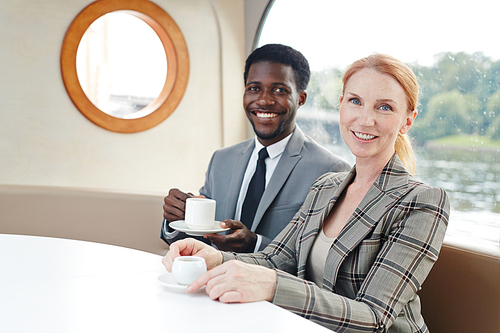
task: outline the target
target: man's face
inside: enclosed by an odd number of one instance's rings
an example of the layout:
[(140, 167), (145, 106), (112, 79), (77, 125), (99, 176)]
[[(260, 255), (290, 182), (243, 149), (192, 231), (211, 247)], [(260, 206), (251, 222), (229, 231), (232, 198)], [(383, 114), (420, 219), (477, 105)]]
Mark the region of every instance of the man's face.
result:
[(265, 146), (270, 145), (279, 141), (292, 133), (295, 127), (295, 120), (297, 109), (305, 103), (307, 95), (305, 91), (297, 91), (292, 67), (281, 64), (264, 61), (252, 64), (249, 70), (244, 95), (243, 102), (246, 114), (260, 142)]

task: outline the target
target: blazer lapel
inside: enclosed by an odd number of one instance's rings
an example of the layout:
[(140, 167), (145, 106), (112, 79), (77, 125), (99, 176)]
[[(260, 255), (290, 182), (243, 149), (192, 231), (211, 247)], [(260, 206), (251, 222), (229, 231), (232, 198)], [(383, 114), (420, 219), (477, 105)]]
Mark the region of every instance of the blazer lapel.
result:
[(255, 215), (251, 230), (255, 232), (263, 216), (285, 183), (295, 166), (301, 158), (300, 154), (303, 144), (305, 138), (303, 133), (297, 126), (289, 141), (267, 186), (263, 194)]
[(342, 174), (330, 179), (321, 187), (321, 194), (314, 198), (314, 211), (322, 212), (318, 214), (312, 214), (307, 218), (307, 222), (303, 226), (304, 230), (300, 234), (300, 239), (298, 244), (298, 249), (297, 253), (299, 253), (298, 264), (299, 262), (297, 274), (300, 278), (305, 278), (305, 273), (308, 257), (315, 240), (322, 227), (324, 221), (327, 217), (330, 211), (335, 204), (341, 194), (355, 175), (355, 167), (347, 174)]
[(226, 210), (223, 216), (230, 217), (234, 220), (235, 215), (236, 207), (245, 171), (246, 171), (247, 165), (254, 148), (255, 144), (254, 138), (248, 141), (248, 145), (240, 151), (236, 153), (233, 162), (231, 177), (228, 188), (228, 193), (226, 203)]
[[(345, 259), (359, 244), (363, 240), (367, 237), (374, 227), (401, 197), (408, 193), (408, 174), (398, 157), (396, 153), (386, 166), (381, 174), (369, 190), (339, 235), (333, 243), (326, 260), (325, 267), (324, 287), (333, 290), (339, 269), (342, 263)], [(344, 186), (349, 183), (345, 180)]]

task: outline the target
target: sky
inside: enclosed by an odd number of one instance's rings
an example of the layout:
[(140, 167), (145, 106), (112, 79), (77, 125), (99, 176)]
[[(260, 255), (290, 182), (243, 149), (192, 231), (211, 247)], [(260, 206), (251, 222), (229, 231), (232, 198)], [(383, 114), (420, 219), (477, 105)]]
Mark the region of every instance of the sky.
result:
[(393, 56), (406, 63), (417, 63), (430, 67), (434, 62), (434, 55), (444, 52), (457, 52), (464, 51), (470, 53), (481, 51), (494, 60), (500, 60), (498, 13), (500, 2), (489, 0), (461, 1), (433, 0), (408, 1), (402, 0), (355, 0), (345, 1), (323, 0), (276, 0), (268, 16), (259, 41), (259, 45), (277, 42), (289, 45), (302, 52), (309, 61), (312, 70), (320, 70), (326, 67), (344, 68), (354, 61), (373, 53), (385, 53)]

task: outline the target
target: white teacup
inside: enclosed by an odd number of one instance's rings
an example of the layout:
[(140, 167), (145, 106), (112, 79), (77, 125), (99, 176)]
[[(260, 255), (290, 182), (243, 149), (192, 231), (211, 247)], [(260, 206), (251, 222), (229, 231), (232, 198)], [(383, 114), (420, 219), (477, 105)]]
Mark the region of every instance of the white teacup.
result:
[(200, 257), (190, 256), (182, 256), (174, 259), (172, 270), (173, 275), (176, 281), (181, 285), (188, 285), (201, 276), (207, 271), (205, 259)]
[(202, 198), (189, 198), (186, 200), (185, 217), (185, 223), (188, 228), (195, 230), (207, 230), (211, 229), (214, 225), (215, 219), (216, 201), (212, 199)]

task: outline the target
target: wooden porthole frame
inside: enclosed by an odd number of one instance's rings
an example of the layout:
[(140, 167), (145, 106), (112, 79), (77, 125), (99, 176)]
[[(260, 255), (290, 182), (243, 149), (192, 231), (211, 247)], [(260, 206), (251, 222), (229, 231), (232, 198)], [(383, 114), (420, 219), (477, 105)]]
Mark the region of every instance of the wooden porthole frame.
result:
[[(186, 89), (189, 75), (189, 58), (187, 48), (184, 38), (178, 26), (173, 20), (162, 8), (147, 0), (99, 0), (92, 3), (82, 10), (73, 21), (67, 31), (62, 46), (60, 62), (63, 81), (66, 89), (71, 99), (80, 112), (91, 121), (101, 127), (114, 132), (131, 133), (147, 130), (157, 125), (167, 118), (173, 112), (180, 102)], [(107, 114), (99, 109), (88, 99), (81, 86), (77, 75), (76, 62), (76, 57), (79, 44), (85, 32), (92, 23), (101, 16), (115, 11), (126, 12), (146, 22), (156, 33), (160, 39), (166, 55), (168, 67), (166, 80), (162, 90), (157, 98), (140, 112), (147, 114), (143, 117), (132, 119), (117, 118)]]

